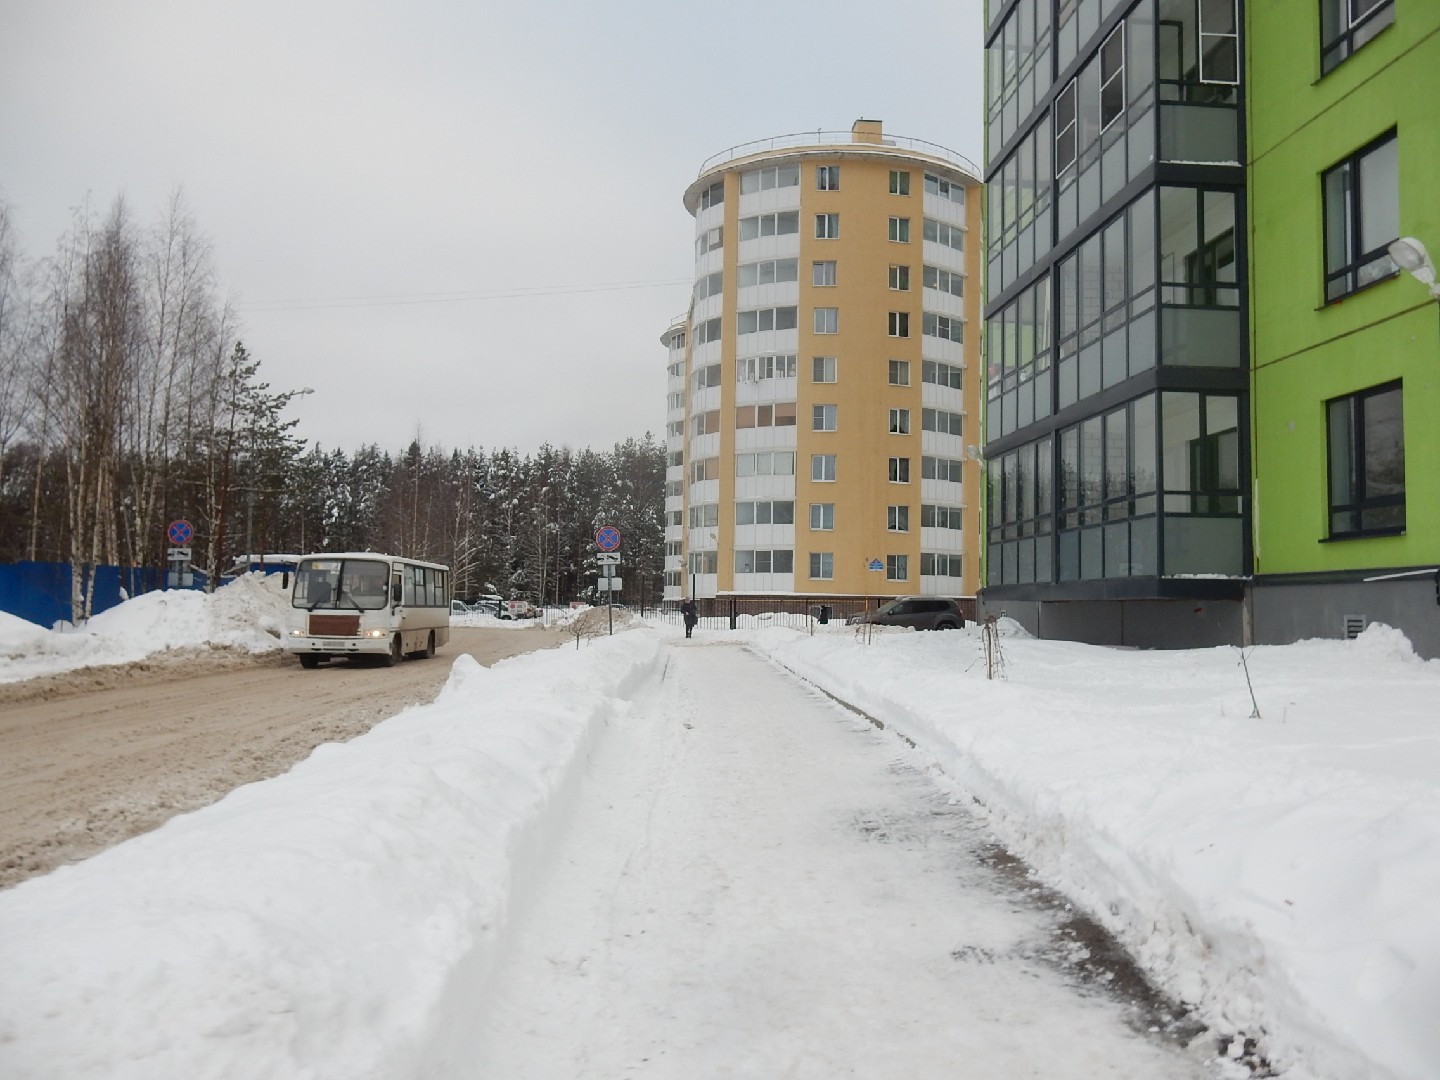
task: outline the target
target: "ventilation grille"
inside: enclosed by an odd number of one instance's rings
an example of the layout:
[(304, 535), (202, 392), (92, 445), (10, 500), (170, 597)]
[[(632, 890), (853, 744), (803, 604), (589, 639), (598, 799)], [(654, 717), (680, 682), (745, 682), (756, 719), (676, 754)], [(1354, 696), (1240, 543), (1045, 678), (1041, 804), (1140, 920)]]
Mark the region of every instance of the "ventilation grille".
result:
[(1343, 636), (1347, 639), (1353, 639), (1359, 636), (1365, 629), (1368, 624), (1368, 618), (1363, 615), (1344, 615), (1343, 620)]

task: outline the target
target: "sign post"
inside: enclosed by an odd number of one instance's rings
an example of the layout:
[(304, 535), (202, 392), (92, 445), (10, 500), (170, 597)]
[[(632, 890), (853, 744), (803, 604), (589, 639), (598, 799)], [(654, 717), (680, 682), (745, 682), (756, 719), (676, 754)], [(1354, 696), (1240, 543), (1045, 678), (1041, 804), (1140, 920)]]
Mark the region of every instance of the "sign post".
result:
[(179, 519), (170, 523), (166, 531), (167, 538), (173, 546), (167, 550), (167, 558), (169, 565), (167, 580), (167, 587), (186, 587), (193, 584), (193, 575), (190, 569), (192, 551), (189, 544), (194, 534), (194, 528), (187, 520)]
[(613, 575), (614, 566), (619, 562), (618, 551), (621, 545), (621, 535), (618, 529), (610, 525), (600, 527), (596, 534), (596, 545), (601, 553), (599, 560), (606, 571), (606, 577), (601, 580), (607, 592), (607, 608), (609, 627), (609, 633), (613, 636), (613, 592), (620, 579)]

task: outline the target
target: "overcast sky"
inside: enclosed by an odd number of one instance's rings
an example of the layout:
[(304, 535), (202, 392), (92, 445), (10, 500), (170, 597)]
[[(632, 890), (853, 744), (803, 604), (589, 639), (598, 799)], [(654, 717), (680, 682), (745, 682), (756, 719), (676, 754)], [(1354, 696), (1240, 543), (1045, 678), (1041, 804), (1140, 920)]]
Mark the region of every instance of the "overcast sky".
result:
[(704, 159), (737, 143), (805, 130), (846, 130), (857, 117), (883, 120), (887, 133), (928, 139), (980, 161), (983, 49), (981, 0), (931, 0), (595, 4), (425, 0), (314, 2), (307, 0), (0, 0), (0, 197), (9, 203), (25, 254), (47, 256), (87, 198), (101, 216), (121, 193), (144, 224), (156, 220), (176, 187), (214, 248), (220, 281), (242, 315), (242, 338), (275, 390), (315, 388), (291, 406), (302, 436), (328, 447), (374, 442), (397, 451), (418, 435), (426, 445), (536, 448), (542, 443), (599, 448), (664, 427), (664, 328), (688, 307), (694, 223), (680, 199)]

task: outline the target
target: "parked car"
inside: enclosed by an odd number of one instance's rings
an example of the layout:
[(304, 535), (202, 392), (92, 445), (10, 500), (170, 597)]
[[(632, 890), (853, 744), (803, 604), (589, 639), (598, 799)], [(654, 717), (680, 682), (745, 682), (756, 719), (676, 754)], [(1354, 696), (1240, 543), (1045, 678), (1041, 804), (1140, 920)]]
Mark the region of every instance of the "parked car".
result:
[(471, 608), (462, 601), (452, 599), (450, 610), (451, 615), (463, 615), (471, 613)]
[(886, 603), (875, 611), (852, 616), (846, 621), (851, 625), (869, 624), (912, 627), (919, 630), (941, 630), (962, 628), (965, 624), (965, 617), (958, 603), (952, 599), (933, 597), (901, 597)]

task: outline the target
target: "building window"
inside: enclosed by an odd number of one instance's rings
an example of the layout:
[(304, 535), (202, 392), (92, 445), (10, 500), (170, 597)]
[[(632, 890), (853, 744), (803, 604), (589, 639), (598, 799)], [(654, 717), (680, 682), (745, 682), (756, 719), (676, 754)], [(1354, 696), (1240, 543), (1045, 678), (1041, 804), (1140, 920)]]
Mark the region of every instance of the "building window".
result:
[(739, 574), (793, 574), (793, 550), (751, 550), (735, 550), (734, 573)]
[(840, 190), (840, 167), (836, 165), (821, 165), (816, 168), (816, 190)]
[(931, 431), (958, 436), (962, 435), (963, 425), (963, 418), (962, 414), (936, 409), (924, 408), (922, 412), (922, 430)]
[(888, 461), (888, 480), (893, 483), (910, 483), (910, 458), (891, 457)]
[(737, 334), (743, 334), (774, 330), (795, 329), (797, 325), (798, 311), (795, 306), (757, 309), (737, 312)]
[(928, 456), (923, 456), (921, 474), (923, 479), (939, 480), (957, 483), (961, 483), (963, 474), (963, 460)]
[(1125, 43), (1123, 23), (1110, 34), (1101, 47), (1099, 63), (1100, 95), (1100, 119), (1102, 131), (1123, 114), (1125, 104), (1124, 65)]
[(697, 324), (693, 328), (693, 344), (700, 345), (720, 341), (722, 332), (721, 327), (721, 320), (718, 316)]
[(736, 407), (736, 428), (777, 427), (792, 427), (796, 425), (796, 402), (783, 402), (773, 404), (749, 405)]
[(964, 205), (964, 188), (962, 184), (953, 182), (933, 174), (926, 173), (924, 177), (924, 188), (926, 193)]
[(818, 287), (834, 287), (837, 283), (837, 263), (833, 260), (827, 261), (817, 261), (812, 264), (812, 285)]
[(791, 164), (751, 170), (742, 173), (740, 177), (740, 190), (743, 195), (765, 190), (800, 186), (800, 170), (798, 164)]
[(833, 564), (834, 556), (832, 552), (812, 552), (809, 557), (810, 567), (810, 579), (825, 580), (833, 579)]
[(839, 213), (834, 213), (815, 215), (815, 238), (820, 239), (835, 239), (839, 237)]
[(939, 528), (959, 531), (963, 529), (963, 513), (961, 508), (956, 506), (928, 505), (921, 504), (921, 528)]
[(888, 282), (890, 290), (899, 291), (910, 291), (910, 266), (898, 265), (890, 265), (888, 269)]
[(887, 531), (904, 532), (909, 532), (909, 505), (889, 505), (887, 509)]
[(922, 552), (920, 559), (920, 573), (922, 577), (929, 576), (958, 578), (963, 577), (962, 556), (951, 554)]
[(828, 307), (816, 307), (814, 311), (813, 325), (815, 334), (838, 334), (838, 308)]
[(1394, 0), (1321, 0), (1321, 74), (1328, 73), (1394, 21)]
[(1201, 83), (1239, 84), (1238, 14), (1236, 0), (1202, 0), (1199, 6), (1199, 75)]
[(815, 531), (834, 531), (835, 503), (811, 503), (810, 508), (810, 530)]
[(690, 507), (689, 515), (690, 527), (697, 528), (718, 526), (719, 517), (718, 510), (718, 504), (703, 504)]
[(747, 217), (739, 219), (739, 239), (743, 241), (767, 236), (797, 234), (799, 230), (799, 211), (784, 211)]
[(735, 525), (771, 524), (782, 525), (794, 525), (794, 502), (789, 500), (740, 501), (735, 504)]
[(891, 216), (888, 221), (888, 239), (893, 242), (910, 243), (910, 222), (908, 218)]
[(934, 361), (922, 361), (922, 382), (929, 383), (958, 390), (963, 388), (963, 369), (959, 367)]
[(1325, 296), (1327, 302), (1347, 295), (1397, 271), (1387, 249), (1389, 243), (1398, 238), (1398, 143), (1393, 130), (1327, 171), (1323, 177), (1326, 269)]
[(964, 275), (932, 266), (926, 265), (922, 271), (922, 279), (923, 287), (951, 294), (958, 297), (963, 296)]
[(908, 361), (895, 359), (889, 359), (888, 364), (888, 380), (891, 385), (906, 386), (910, 385), (910, 365)]
[(1073, 81), (1055, 98), (1054, 109), (1055, 151), (1054, 156), (1055, 173), (1057, 178), (1063, 175), (1075, 162), (1077, 151), (1076, 106), (1076, 86)]
[(888, 312), (888, 333), (890, 337), (905, 338), (909, 337), (909, 312)]
[[(766, 260), (743, 264), (737, 267), (737, 283), (741, 287), (767, 284), (777, 282), (797, 282), (798, 272), (798, 258)], [(710, 291), (712, 295), (718, 295), (720, 291), (718, 287)]]
[(906, 171), (890, 170), (889, 175), (889, 193), (899, 195), (910, 195), (910, 173)]
[(737, 382), (754, 382), (779, 378), (794, 378), (796, 374), (796, 356), (792, 354), (768, 354), (758, 356), (737, 358), (736, 363)]
[(957, 251), (963, 251), (964, 231), (962, 227), (926, 218), (923, 227), (924, 239), (945, 245)]
[(735, 476), (740, 477), (778, 475), (793, 476), (795, 472), (795, 455), (793, 451), (763, 451), (751, 453), (740, 453), (736, 455)]
[(825, 455), (812, 455), (811, 480), (817, 482), (834, 482), (836, 478), (836, 455), (832, 454)]
[(689, 556), (689, 571), (694, 574), (716, 574), (718, 569), (718, 551), (692, 551)]
[(690, 481), (694, 483), (719, 479), (719, 459), (712, 457), (693, 461), (689, 467)]
[(1401, 383), (1395, 382), (1327, 402), (1329, 459), (1329, 535), (1333, 539), (1398, 533), (1405, 528), (1404, 434)]
[(924, 312), (922, 316), (922, 334), (956, 342), (963, 342), (963, 323), (960, 319)]
[(816, 383), (837, 383), (837, 358), (832, 356), (812, 357), (812, 381)]
[(892, 554), (886, 556), (886, 574), (887, 580), (896, 581), (908, 581), (908, 555), (902, 554)]
[(695, 373), (693, 379), (694, 388), (698, 391), (706, 388), (719, 386), (721, 379), (721, 365), (717, 363), (698, 369)]
[(903, 408), (890, 408), (889, 413), (889, 425), (888, 429), (891, 434), (910, 434), (910, 410)]
[(724, 181), (716, 181), (700, 193), (699, 208), (703, 210), (722, 204), (724, 197)]
[(692, 415), (692, 435), (699, 436), (707, 434), (718, 433), (720, 429), (719, 414), (718, 409)]
[(812, 407), (812, 430), (820, 432), (837, 430), (838, 416), (838, 406), (834, 404), (817, 404)]
[(723, 271), (717, 271), (701, 277), (697, 280), (692, 292), (693, 300), (698, 301), (713, 296), (721, 295), (723, 291)]

